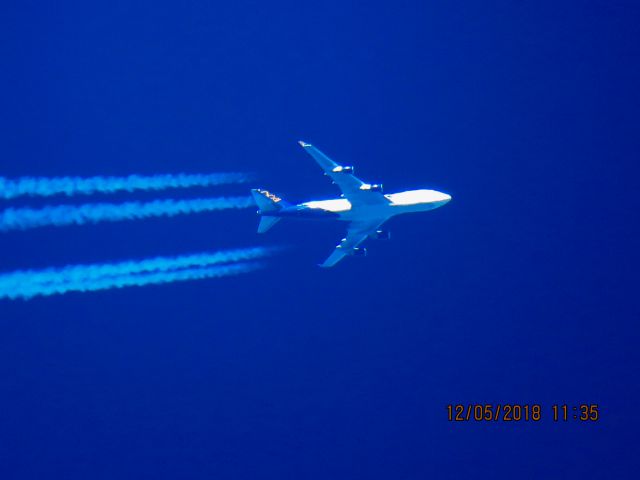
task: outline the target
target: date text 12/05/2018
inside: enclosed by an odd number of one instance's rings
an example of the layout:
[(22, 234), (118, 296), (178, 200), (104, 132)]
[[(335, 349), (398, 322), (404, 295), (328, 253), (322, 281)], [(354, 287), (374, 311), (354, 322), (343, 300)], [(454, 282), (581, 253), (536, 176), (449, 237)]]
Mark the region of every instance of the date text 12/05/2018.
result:
[(600, 417), (598, 404), (555, 404), (545, 408), (540, 404), (450, 404), (446, 405), (447, 415), (447, 420), (454, 422), (474, 421), (479, 422), (512, 422), (527, 421), (538, 422), (544, 418), (559, 422), (575, 421), (580, 422), (597, 422)]

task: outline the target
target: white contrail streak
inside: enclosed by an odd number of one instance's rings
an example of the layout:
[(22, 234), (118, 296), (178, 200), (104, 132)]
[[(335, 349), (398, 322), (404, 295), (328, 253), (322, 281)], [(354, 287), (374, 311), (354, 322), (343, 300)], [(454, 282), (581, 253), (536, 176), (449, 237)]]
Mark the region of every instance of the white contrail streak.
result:
[(143, 286), (155, 284), (163, 284), (236, 275), (249, 272), (261, 268), (261, 264), (253, 262), (239, 263), (217, 266), (176, 270), (116, 276), (109, 276), (95, 279), (41, 284), (36, 284), (20, 289), (8, 292), (0, 290), (0, 298), (16, 299), (17, 298), (28, 299), (38, 296), (47, 296), (72, 292), (86, 292), (128, 287), (133, 286)]
[(79, 225), (156, 217), (170, 216), (219, 210), (248, 208), (254, 205), (251, 197), (220, 197), (215, 198), (177, 200), (171, 199), (146, 202), (129, 202), (117, 204), (109, 203), (100, 203), (77, 205), (47, 206), (38, 209), (28, 208), (8, 208), (0, 213), (0, 231), (23, 230), (46, 226), (56, 226)]
[(0, 199), (10, 199), (21, 196), (50, 196), (62, 194), (69, 196), (76, 195), (87, 195), (97, 193), (115, 193), (121, 191), (161, 190), (173, 188), (205, 187), (226, 184), (244, 183), (252, 179), (251, 175), (235, 172), (229, 173), (199, 174), (172, 174), (145, 176), (133, 175), (123, 177), (99, 176), (86, 178), (80, 177), (23, 177), (15, 179), (0, 177)]
[(81, 282), (88, 282), (109, 277), (118, 277), (156, 272), (154, 273), (197, 267), (207, 267), (218, 264), (259, 259), (271, 255), (277, 251), (275, 247), (253, 247), (249, 248), (225, 250), (170, 257), (160, 257), (111, 263), (70, 265), (59, 268), (51, 268), (39, 270), (21, 270), (0, 275), (0, 297), (10, 297), (14, 292), (28, 291), (32, 288), (47, 285)]

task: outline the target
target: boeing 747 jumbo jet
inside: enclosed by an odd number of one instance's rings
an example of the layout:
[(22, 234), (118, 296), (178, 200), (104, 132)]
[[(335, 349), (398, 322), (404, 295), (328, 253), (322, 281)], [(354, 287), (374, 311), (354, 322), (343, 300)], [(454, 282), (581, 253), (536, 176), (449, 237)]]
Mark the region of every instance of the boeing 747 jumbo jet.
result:
[(347, 255), (366, 255), (366, 249), (358, 246), (368, 238), (381, 239), (390, 239), (390, 233), (379, 229), (390, 218), (399, 214), (428, 211), (443, 206), (451, 200), (451, 196), (437, 191), (424, 189), (407, 191), (391, 194), (383, 194), (382, 185), (366, 183), (354, 176), (354, 167), (337, 164), (315, 147), (310, 144), (300, 141), (299, 143), (314, 159), (342, 192), (341, 198), (327, 200), (311, 201), (295, 205), (290, 204), (266, 190), (253, 189), (252, 194), (259, 209), (257, 213), (261, 217), (257, 233), (265, 233), (283, 217), (303, 218), (331, 218), (348, 222), (347, 235), (320, 267), (331, 267), (335, 265)]

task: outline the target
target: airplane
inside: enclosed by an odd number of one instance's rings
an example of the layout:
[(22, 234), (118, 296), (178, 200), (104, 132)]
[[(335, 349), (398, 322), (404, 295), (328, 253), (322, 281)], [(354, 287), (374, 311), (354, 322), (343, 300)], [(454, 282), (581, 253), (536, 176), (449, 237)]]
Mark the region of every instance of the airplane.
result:
[(317, 162), (324, 172), (342, 191), (340, 198), (335, 199), (311, 201), (293, 205), (267, 190), (257, 189), (250, 190), (258, 208), (257, 213), (260, 217), (258, 233), (265, 233), (283, 218), (310, 218), (314, 219), (331, 218), (348, 222), (347, 234), (320, 267), (333, 267), (347, 255), (358, 256), (366, 256), (367, 250), (358, 246), (369, 238), (378, 239), (390, 239), (390, 232), (378, 229), (390, 218), (399, 214), (428, 211), (443, 206), (451, 200), (451, 195), (433, 190), (421, 189), (383, 195), (383, 185), (366, 183), (354, 176), (354, 167), (336, 163), (311, 144), (299, 140), (300, 146)]

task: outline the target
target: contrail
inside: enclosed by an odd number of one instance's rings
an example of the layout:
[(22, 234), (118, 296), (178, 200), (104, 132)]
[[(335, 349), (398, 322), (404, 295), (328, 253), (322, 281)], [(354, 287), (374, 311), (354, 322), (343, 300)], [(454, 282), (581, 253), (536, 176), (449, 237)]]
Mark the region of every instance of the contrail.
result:
[(109, 203), (98, 203), (78, 205), (46, 206), (38, 209), (28, 208), (8, 208), (0, 213), (0, 231), (21, 230), (46, 226), (57, 226), (78, 225), (155, 217), (170, 216), (218, 210), (247, 208), (254, 205), (251, 197), (220, 197), (216, 198), (178, 200), (169, 199), (146, 202), (130, 202), (117, 204)]
[(28, 299), (38, 296), (47, 296), (72, 292), (85, 292), (127, 287), (132, 286), (142, 286), (156, 284), (162, 284), (235, 275), (252, 271), (262, 267), (260, 263), (250, 262), (244, 262), (227, 265), (147, 273), (98, 278), (94, 279), (45, 284), (39, 284), (27, 285), (17, 290), (7, 291), (0, 289), (0, 298), (14, 299), (19, 298)]
[(172, 271), (196, 267), (208, 267), (218, 264), (259, 259), (275, 253), (278, 249), (274, 247), (253, 247), (249, 248), (225, 250), (170, 257), (156, 257), (147, 259), (123, 261), (115, 263), (71, 265), (59, 268), (51, 268), (40, 270), (24, 270), (0, 274), (0, 296), (9, 297), (13, 292), (28, 291), (34, 286), (38, 288), (57, 284), (89, 282), (111, 277), (120, 277), (134, 275)]
[(76, 195), (87, 195), (97, 193), (115, 193), (120, 191), (161, 190), (175, 188), (203, 187), (216, 185), (242, 183), (251, 180), (251, 175), (235, 172), (228, 173), (200, 174), (172, 174), (145, 176), (133, 175), (123, 177), (99, 176), (86, 178), (80, 177), (23, 177), (15, 179), (11, 179), (0, 177), (0, 199), (10, 199), (21, 196), (51, 196), (61, 194), (69, 196)]

